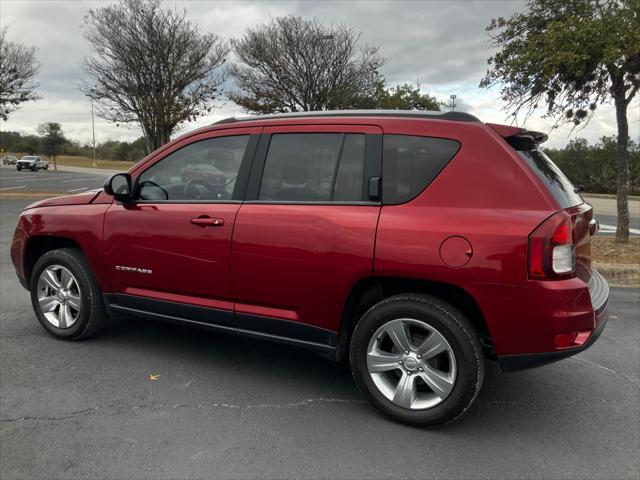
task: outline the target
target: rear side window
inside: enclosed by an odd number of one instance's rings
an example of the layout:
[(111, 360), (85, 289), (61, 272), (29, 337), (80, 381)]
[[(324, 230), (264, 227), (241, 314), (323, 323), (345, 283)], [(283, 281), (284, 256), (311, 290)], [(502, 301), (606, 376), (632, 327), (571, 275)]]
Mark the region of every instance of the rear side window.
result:
[(583, 203), (583, 200), (569, 180), (548, 156), (540, 150), (536, 149), (532, 150), (518, 151), (518, 153), (526, 162), (547, 187), (562, 209), (568, 208)]
[(310, 201), (362, 201), (362, 181), (364, 165), (365, 134), (317, 133), (272, 134), (264, 168), (258, 200), (303, 202)]
[(398, 204), (406, 202), (414, 198), (430, 184), (459, 150), (460, 144), (455, 140), (429, 137), (400, 135), (384, 135), (383, 146), (383, 204)]

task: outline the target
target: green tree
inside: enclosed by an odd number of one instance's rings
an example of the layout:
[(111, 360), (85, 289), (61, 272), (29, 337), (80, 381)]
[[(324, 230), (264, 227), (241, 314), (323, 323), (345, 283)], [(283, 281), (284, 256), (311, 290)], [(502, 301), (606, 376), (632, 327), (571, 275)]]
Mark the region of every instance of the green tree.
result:
[(38, 126), (38, 133), (41, 137), (42, 149), (45, 154), (52, 157), (54, 164), (54, 169), (57, 170), (56, 156), (60, 153), (62, 146), (68, 142), (64, 135), (60, 123), (48, 122)]
[(486, 87), (501, 84), (501, 96), (515, 116), (522, 111), (528, 116), (542, 103), (546, 104), (546, 115), (557, 119), (556, 125), (565, 122), (573, 122), (576, 126), (588, 122), (599, 104), (614, 100), (618, 130), (616, 151), (617, 163), (617, 201), (618, 219), (616, 241), (628, 242), (629, 232), (628, 194), (629, 190), (629, 132), (627, 114), (628, 107), (640, 87), (640, 0), (529, 0), (526, 12), (518, 13), (507, 19), (501, 17), (493, 20), (487, 29), (499, 51), (489, 59), (490, 68), (480, 85)]
[[(615, 193), (617, 188), (616, 173), (617, 165), (616, 160), (617, 140), (615, 136), (605, 136), (592, 146), (584, 139), (580, 138), (571, 140), (565, 148), (559, 149), (544, 149), (547, 153), (575, 185), (582, 185), (587, 192), (598, 193)], [(628, 148), (629, 154), (630, 186), (630, 194), (635, 195), (640, 194), (640, 144), (630, 141)]]
[(39, 151), (41, 146), (41, 142), (40, 138), (36, 135), (27, 135), (22, 137), (16, 146), (15, 149), (16, 152), (25, 153), (32, 155)]
[(421, 93), (420, 89), (410, 84), (405, 84), (387, 89), (385, 79), (380, 79), (377, 83), (374, 91), (371, 95), (360, 96), (355, 98), (349, 107), (359, 109), (385, 109), (408, 110), (419, 110), (440, 111), (440, 103), (432, 96), (425, 93)]

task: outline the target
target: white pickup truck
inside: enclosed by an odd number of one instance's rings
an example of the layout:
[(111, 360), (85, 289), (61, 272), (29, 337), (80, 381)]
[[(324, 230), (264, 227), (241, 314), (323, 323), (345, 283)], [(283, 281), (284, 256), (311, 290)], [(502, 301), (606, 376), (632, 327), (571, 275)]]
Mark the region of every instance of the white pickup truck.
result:
[(48, 170), (49, 167), (48, 160), (42, 158), (38, 156), (23, 156), (16, 164), (16, 168), (19, 172), (23, 169), (29, 169), (33, 171), (40, 169)]

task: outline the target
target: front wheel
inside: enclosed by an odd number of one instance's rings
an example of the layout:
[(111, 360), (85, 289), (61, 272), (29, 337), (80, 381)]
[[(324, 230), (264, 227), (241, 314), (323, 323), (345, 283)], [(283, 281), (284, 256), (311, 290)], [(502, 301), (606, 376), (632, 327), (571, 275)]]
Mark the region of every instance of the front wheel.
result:
[(16, 167), (17, 171), (21, 171), (22, 169), (22, 167), (18, 166)]
[(31, 170), (34, 172), (38, 171), (37, 170), (37, 166), (35, 165), (31, 167)]
[(353, 333), (350, 348), (350, 360), (353, 376), (363, 395), (380, 411), (394, 419), (409, 425), (431, 427), (451, 422), (459, 418), (470, 406), (481, 388), (484, 372), (484, 359), (477, 333), (466, 318), (451, 305), (435, 297), (417, 294), (396, 295), (380, 302), (367, 311), (358, 323)]
[(52, 335), (58, 338), (68, 340), (80, 340), (100, 330), (107, 322), (107, 314), (100, 290), (82, 253), (78, 249), (67, 248), (47, 252), (38, 259), (33, 269), (30, 280), (30, 287), (32, 306), (41, 325)]

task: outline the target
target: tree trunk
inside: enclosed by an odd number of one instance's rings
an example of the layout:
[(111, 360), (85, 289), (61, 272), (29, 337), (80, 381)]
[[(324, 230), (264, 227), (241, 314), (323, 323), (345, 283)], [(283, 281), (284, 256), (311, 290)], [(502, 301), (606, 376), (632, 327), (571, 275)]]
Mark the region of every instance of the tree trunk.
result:
[(57, 166), (56, 157), (55, 155), (51, 156), (53, 157), (54, 169), (56, 172), (57, 170)]
[(142, 125), (147, 153), (151, 153), (164, 145), (170, 141), (171, 133), (173, 129), (170, 127), (162, 125), (158, 125), (148, 126)]
[(627, 102), (623, 94), (620, 96), (616, 96), (615, 101), (617, 125), (618, 129), (617, 144), (617, 212), (618, 216), (617, 220), (616, 241), (624, 243), (628, 242), (629, 238), (629, 210), (628, 206), (629, 184), (629, 154), (628, 150), (629, 138), (629, 130), (627, 116)]

